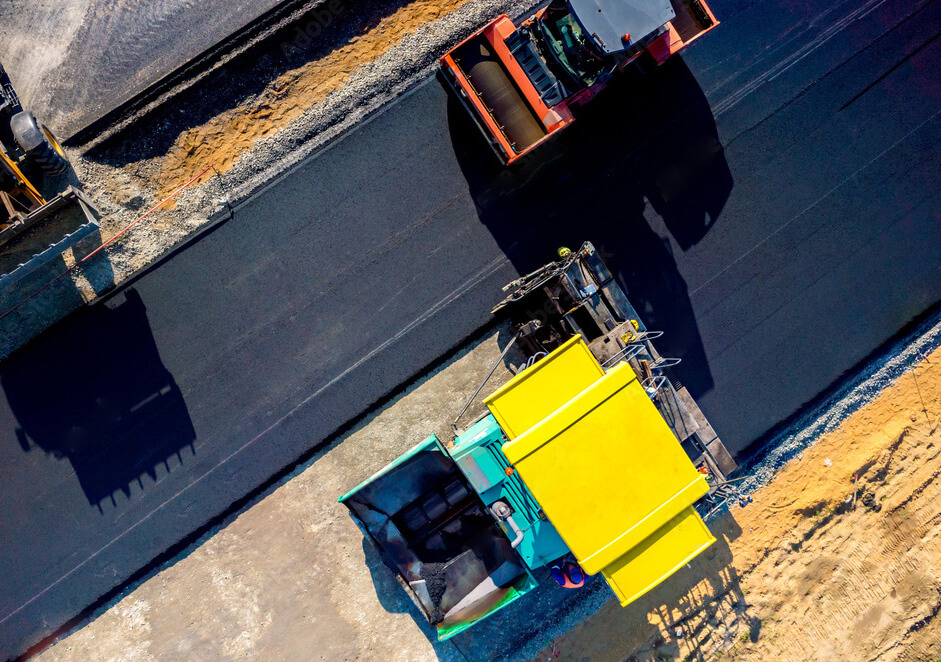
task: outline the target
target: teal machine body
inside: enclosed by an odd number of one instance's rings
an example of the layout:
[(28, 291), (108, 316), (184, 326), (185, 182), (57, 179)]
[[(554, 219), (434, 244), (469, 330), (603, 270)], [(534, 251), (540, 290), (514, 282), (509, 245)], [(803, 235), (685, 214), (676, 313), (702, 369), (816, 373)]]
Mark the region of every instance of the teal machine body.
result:
[(555, 528), (546, 518), (536, 500), (522, 481), (512, 470), (501, 448), (507, 439), (493, 416), (487, 415), (455, 439), (453, 446), (448, 451), (484, 504), (491, 506), (498, 502), (506, 503), (512, 510), (512, 514), (500, 524), (512, 542), (519, 538), (515, 548), (530, 569), (534, 570), (567, 554), (569, 550)]

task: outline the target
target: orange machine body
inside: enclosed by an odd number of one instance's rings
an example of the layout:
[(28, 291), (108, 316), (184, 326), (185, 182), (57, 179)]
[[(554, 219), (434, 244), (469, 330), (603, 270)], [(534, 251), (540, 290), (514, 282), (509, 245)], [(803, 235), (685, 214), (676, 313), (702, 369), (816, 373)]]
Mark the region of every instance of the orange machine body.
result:
[[(574, 121), (577, 107), (590, 101), (607, 86), (610, 76), (605, 77), (594, 84), (574, 90), (558, 103), (548, 107), (540, 94), (508, 47), (507, 41), (518, 29), (530, 27), (542, 18), (548, 8), (544, 7), (517, 26), (506, 14), (499, 16), (446, 53), (439, 61), (442, 71), (501, 161), (506, 165), (512, 165), (536, 149)], [(505, 70), (513, 85), (529, 107), (544, 132), (542, 137), (526, 146), (515, 145), (509, 138), (472, 84), (467, 73), (454, 55), (469, 43), (481, 39), (485, 40)], [(673, 0), (674, 9), (693, 4), (712, 22), (708, 28), (698, 30), (693, 34), (674, 25), (678, 19), (667, 22), (645, 48), (621, 54), (611, 69), (611, 74), (622, 69), (648, 51), (658, 66), (720, 23), (703, 0)]]

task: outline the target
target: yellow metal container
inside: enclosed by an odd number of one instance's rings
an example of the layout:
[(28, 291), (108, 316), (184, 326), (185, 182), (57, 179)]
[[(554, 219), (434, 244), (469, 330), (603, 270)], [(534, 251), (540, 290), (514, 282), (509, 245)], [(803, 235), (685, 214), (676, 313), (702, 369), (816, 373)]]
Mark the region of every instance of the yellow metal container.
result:
[(604, 376), (604, 371), (580, 336), (575, 336), (550, 354), (516, 376), (508, 383), (482, 401), (489, 408), (507, 437), (512, 440), (541, 421), (549, 413), (558, 409), (583, 390)]
[(606, 374), (578, 336), (512, 380), (484, 401), (511, 440), (502, 446), (504, 452), (585, 571), (590, 574), (603, 573), (624, 606), (664, 580), (715, 541), (691, 505), (708, 492), (708, 485), (693, 465), (628, 364), (623, 363)]
[(665, 524), (652, 535), (611, 564), (602, 569), (602, 574), (617, 596), (622, 606), (626, 606), (661, 583), (711, 545), (715, 540), (694, 508), (690, 506)]

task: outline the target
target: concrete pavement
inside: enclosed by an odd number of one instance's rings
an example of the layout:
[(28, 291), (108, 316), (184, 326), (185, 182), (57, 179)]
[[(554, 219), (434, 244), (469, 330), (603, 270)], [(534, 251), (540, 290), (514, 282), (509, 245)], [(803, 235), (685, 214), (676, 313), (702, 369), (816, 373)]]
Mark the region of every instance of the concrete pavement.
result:
[(242, 29), (286, 0), (237, 0), (193, 2), (189, 0), (155, 0), (143, 4), (130, 0), (71, 0), (66, 3), (4, 3), (0, 8), (0, 57), (26, 107), (63, 137), (70, 136), (106, 115), (190, 61)]

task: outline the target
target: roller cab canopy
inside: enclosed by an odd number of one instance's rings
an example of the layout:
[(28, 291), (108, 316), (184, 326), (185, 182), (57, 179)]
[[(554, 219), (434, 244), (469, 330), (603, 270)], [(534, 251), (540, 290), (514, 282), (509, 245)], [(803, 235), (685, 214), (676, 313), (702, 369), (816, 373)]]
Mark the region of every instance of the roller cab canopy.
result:
[(670, 0), (568, 0), (568, 7), (586, 33), (603, 53), (610, 54), (622, 52), (674, 19), (676, 15)]
[(624, 362), (605, 373), (580, 336), (575, 336), (485, 400), (509, 440), (501, 448), (579, 563), (588, 574), (602, 573), (624, 607), (662, 582), (715, 541), (692, 505), (710, 490), (704, 476), (697, 471), (630, 366)]

